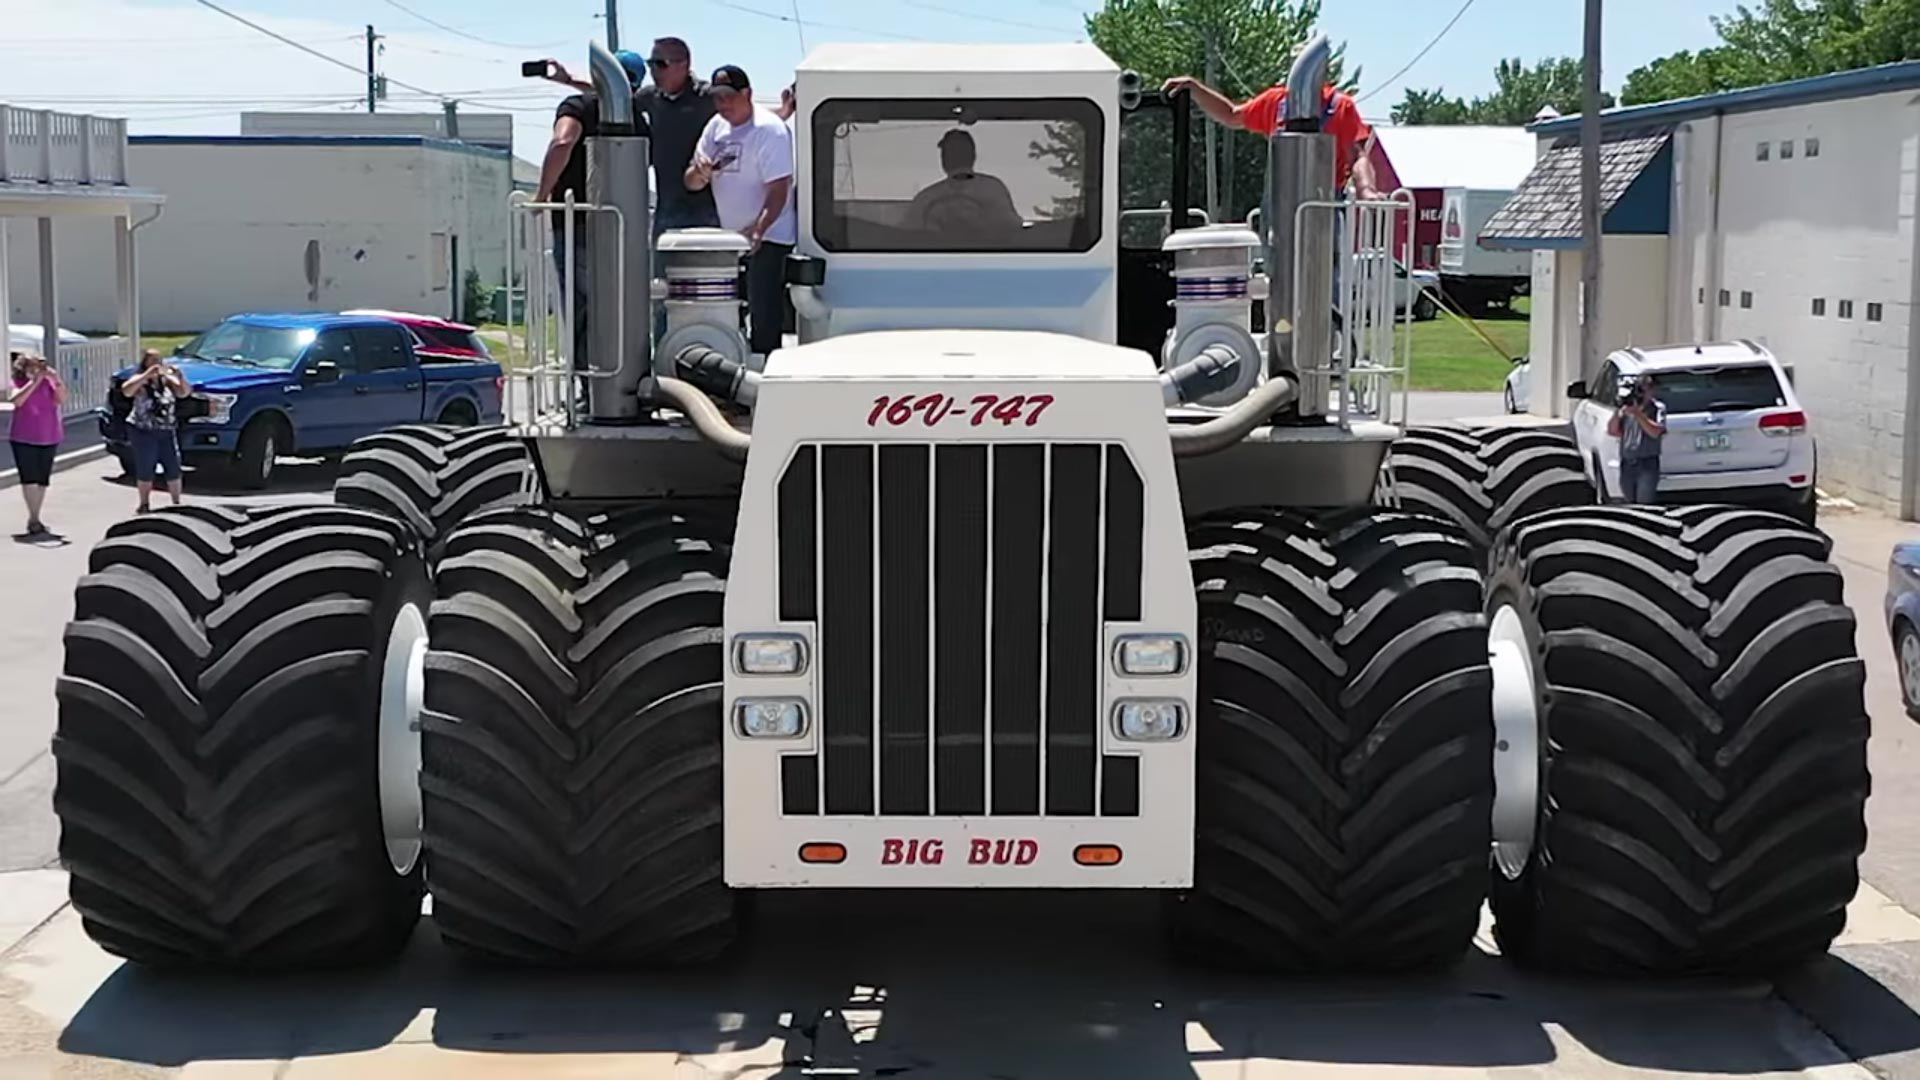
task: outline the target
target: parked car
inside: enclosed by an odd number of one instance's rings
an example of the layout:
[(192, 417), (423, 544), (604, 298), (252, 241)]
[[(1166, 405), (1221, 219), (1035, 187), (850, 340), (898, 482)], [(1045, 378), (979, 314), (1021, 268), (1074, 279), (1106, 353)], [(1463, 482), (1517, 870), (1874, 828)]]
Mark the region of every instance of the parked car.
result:
[(1530, 356), (1512, 357), (1512, 367), (1506, 379), (1503, 393), (1505, 412), (1511, 414), (1526, 412), (1530, 407), (1530, 393), (1531, 381)]
[[(28, 350), (39, 353), (44, 351), (44, 327), (40, 324), (17, 323), (8, 325), (8, 350)], [(59, 345), (85, 344), (88, 339), (83, 335), (68, 328), (55, 328)]]
[[(503, 372), (493, 360), (430, 354), (408, 326), (385, 316), (304, 314), (235, 315), (175, 350), (176, 362), (194, 389), (178, 411), (182, 455), (190, 465), (231, 469), (242, 483), (259, 488), (270, 481), (279, 454), (326, 455), (343, 451), (357, 438), (398, 425), (425, 421), (460, 426), (500, 422)], [(99, 411), (99, 424), (105, 443), (132, 472), (125, 422), (131, 403), (118, 389), (133, 368), (114, 375), (107, 405)]]
[(1793, 388), (1790, 370), (1765, 348), (1750, 341), (1630, 349), (1613, 352), (1592, 384), (1577, 381), (1567, 389), (1574, 401), (1573, 431), (1590, 475), (1606, 499), (1618, 496), (1618, 438), (1606, 433), (1623, 384), (1649, 373), (1667, 412), (1667, 433), (1662, 443), (1660, 493), (1663, 502), (1726, 502), (1780, 510), (1811, 524), (1815, 516), (1816, 447), (1807, 416)]
[(1920, 543), (1908, 542), (1894, 545), (1889, 561), (1884, 606), (1886, 620), (1897, 663), (1903, 705), (1909, 718), (1920, 719)]
[(492, 362), (491, 353), (475, 327), (430, 315), (374, 309), (354, 309), (341, 314), (353, 316), (368, 316), (388, 318), (407, 327), (414, 337), (415, 351), (423, 364), (451, 361), (469, 362), (473, 361)]

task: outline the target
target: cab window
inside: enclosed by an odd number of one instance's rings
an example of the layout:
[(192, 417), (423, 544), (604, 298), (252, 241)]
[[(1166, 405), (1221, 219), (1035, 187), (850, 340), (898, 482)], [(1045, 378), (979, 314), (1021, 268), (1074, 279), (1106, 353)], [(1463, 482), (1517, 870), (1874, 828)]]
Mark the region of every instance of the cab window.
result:
[(833, 99), (821, 103), (812, 114), (813, 233), (830, 252), (1085, 252), (1099, 241), (1102, 229), (1104, 116), (1097, 104), (1083, 99)]

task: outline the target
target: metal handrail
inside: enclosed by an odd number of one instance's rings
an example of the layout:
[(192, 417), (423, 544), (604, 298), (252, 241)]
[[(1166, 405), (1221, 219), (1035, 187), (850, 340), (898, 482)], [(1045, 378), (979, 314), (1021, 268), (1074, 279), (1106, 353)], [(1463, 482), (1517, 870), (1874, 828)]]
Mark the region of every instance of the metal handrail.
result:
[[(1349, 211), (1345, 232), (1336, 239), (1342, 282), (1336, 299), (1341, 317), (1339, 341), (1331, 367), (1302, 370), (1301, 376), (1331, 376), (1339, 381), (1337, 421), (1342, 431), (1351, 431), (1356, 394), (1364, 404), (1374, 386), (1386, 382), (1386, 391), (1376, 412), (1381, 422), (1393, 422), (1394, 381), (1397, 377), (1403, 424), (1410, 408), (1410, 363), (1395, 361), (1396, 351), (1410, 359), (1414, 297), (1409, 297), (1404, 312), (1394, 315), (1395, 264), (1407, 265), (1412, 251), (1410, 238), (1396, 257), (1393, 240), (1396, 214), (1413, 212), (1412, 192), (1402, 187), (1384, 199), (1309, 201), (1296, 207), (1295, 236), (1304, 235), (1303, 222), (1306, 213)], [(1297, 278), (1305, 272), (1300, 245), (1295, 245), (1292, 269)], [(1356, 392), (1356, 376), (1369, 382), (1369, 392)], [(1356, 358), (1366, 362), (1384, 354), (1386, 364), (1362, 362), (1356, 371)], [(1399, 322), (1400, 349), (1396, 350), (1394, 322)], [(1289, 313), (1298, 325), (1299, 311)]]
[[(526, 214), (527, 284), (525, 343), (526, 368), (515, 376), (527, 379), (531, 421), (547, 414), (549, 392), (557, 382), (562, 392), (565, 422), (569, 431), (579, 425), (578, 401), (570, 380), (617, 379), (620, 370), (575, 370), (573, 328), (576, 324), (576, 224), (579, 214), (605, 213), (614, 216), (617, 295), (625, 295), (626, 247), (625, 215), (618, 206), (577, 202), (570, 191), (561, 202), (537, 202), (518, 192), (509, 197), (510, 209)], [(531, 264), (547, 251), (552, 237), (552, 225), (546, 214), (561, 211), (564, 245), (561, 260), (563, 286), (560, 298), (562, 326), (557, 350), (558, 368), (548, 359), (546, 337), (553, 298), (548, 296), (545, 266), (535, 275)], [(628, 327), (625, 305), (616, 305), (616, 338), (624, 344)], [(511, 309), (512, 252), (510, 244), (508, 304)], [(502, 407), (511, 408), (511, 395)]]

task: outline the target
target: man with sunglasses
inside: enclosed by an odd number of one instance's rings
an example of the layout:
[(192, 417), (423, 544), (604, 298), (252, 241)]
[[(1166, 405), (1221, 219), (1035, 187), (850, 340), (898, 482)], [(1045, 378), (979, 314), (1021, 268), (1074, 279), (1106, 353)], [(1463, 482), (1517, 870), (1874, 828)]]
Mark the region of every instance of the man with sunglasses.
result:
[(653, 134), (652, 154), (657, 200), (653, 223), (655, 237), (664, 230), (720, 225), (710, 190), (688, 190), (683, 177), (693, 157), (695, 148), (714, 111), (707, 82), (693, 75), (689, 45), (675, 36), (655, 39), (646, 62), (652, 82), (636, 90), (635, 109), (646, 116)]
[[(715, 112), (706, 81), (692, 74), (690, 47), (680, 38), (668, 36), (655, 39), (648, 57), (624, 50), (615, 55), (633, 80), (635, 112), (644, 118), (652, 143), (650, 150), (653, 165), (655, 201), (653, 236), (668, 229), (719, 226), (711, 191), (687, 189), (684, 176), (702, 132)], [(588, 93), (593, 89), (591, 83), (572, 74), (560, 62), (548, 59), (548, 79)], [(642, 74), (650, 76), (651, 81), (642, 85)]]

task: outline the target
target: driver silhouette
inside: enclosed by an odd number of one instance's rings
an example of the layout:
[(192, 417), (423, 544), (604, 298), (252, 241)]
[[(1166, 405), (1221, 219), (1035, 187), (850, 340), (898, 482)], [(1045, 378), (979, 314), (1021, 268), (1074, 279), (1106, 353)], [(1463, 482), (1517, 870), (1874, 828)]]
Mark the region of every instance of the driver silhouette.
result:
[(976, 232), (980, 231), (1003, 232), (1021, 229), (1023, 222), (1006, 185), (995, 176), (974, 171), (977, 154), (976, 144), (969, 133), (957, 129), (945, 132), (938, 144), (945, 178), (916, 193), (909, 211), (909, 220), (916, 228), (943, 233)]

